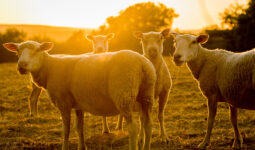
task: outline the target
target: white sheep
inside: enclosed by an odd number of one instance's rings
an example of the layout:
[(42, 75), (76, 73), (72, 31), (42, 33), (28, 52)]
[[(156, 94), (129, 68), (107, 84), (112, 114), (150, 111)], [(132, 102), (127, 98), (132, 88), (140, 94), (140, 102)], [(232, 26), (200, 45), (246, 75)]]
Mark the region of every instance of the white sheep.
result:
[[(161, 32), (153, 32), (143, 33), (139, 31), (135, 32), (134, 36), (141, 41), (143, 49), (143, 55), (151, 61), (156, 71), (157, 79), (155, 87), (155, 99), (159, 98), (159, 103), (158, 118), (160, 123), (161, 133), (161, 137), (162, 141), (166, 141), (165, 142), (169, 140), (164, 127), (164, 110), (165, 106), (167, 103), (168, 99), (168, 95), (170, 91), (172, 83), (170, 73), (162, 55), (163, 51), (163, 45), (164, 39), (168, 36), (169, 36), (170, 29), (166, 29)], [(118, 120), (117, 129), (122, 130), (122, 123), (123, 117), (120, 115)]]
[[(111, 34), (103, 35), (98, 35), (96, 36), (88, 35), (87, 38), (92, 41), (93, 45), (93, 52), (87, 54), (93, 54), (103, 52), (107, 52), (108, 50), (108, 41), (114, 37), (114, 33), (109, 33)], [(38, 108), (37, 110), (37, 105), (42, 89), (38, 87), (31, 81), (32, 89), (31, 93), (28, 100), (29, 102), (29, 106), (30, 116), (37, 116)], [(103, 133), (109, 133), (109, 128), (105, 117), (103, 117)]]
[(210, 144), (210, 138), (216, 114), (217, 108), (217, 102), (225, 102), (229, 104), (230, 116), (231, 121), (234, 131), (235, 139), (232, 147), (240, 149), (243, 145), (243, 140), (238, 130), (237, 123), (237, 108), (254, 110), (255, 108), (254, 97), (255, 99), (255, 71), (254, 73), (255, 65), (255, 50), (239, 53), (235, 53), (228, 51), (219, 49), (213, 50), (208, 50), (200, 45), (208, 41), (209, 35), (201, 35), (197, 36), (184, 34), (186, 35), (177, 34), (175, 38), (176, 44), (176, 49), (174, 53), (174, 60), (175, 64), (179, 66), (186, 62), (195, 79), (198, 81), (200, 88), (202, 92), (208, 99), (208, 111), (209, 109), (208, 123), (206, 135), (202, 143), (197, 147), (204, 148)]
[(91, 41), (92, 41), (93, 45), (93, 53), (98, 53), (107, 52), (108, 50), (108, 41), (112, 39), (114, 37), (114, 33), (109, 33), (111, 34), (103, 35), (87, 35), (87, 39)]
[[(108, 41), (112, 39), (114, 37), (114, 33), (109, 33), (111, 34), (103, 35), (88, 35), (86, 36), (88, 40), (92, 41), (93, 47), (93, 52), (88, 54), (94, 54), (99, 53), (108, 52)], [(106, 117), (103, 116), (102, 118), (103, 126), (103, 133), (108, 133), (110, 132), (107, 121)]]
[[(137, 126), (133, 116), (133, 105), (140, 106), (140, 115), (142, 123), (141, 133), (139, 137), (139, 149), (150, 149), (150, 142), (152, 129), (151, 110), (153, 104), (154, 92), (154, 88), (156, 80), (156, 75), (155, 70), (150, 61), (140, 54), (127, 50), (116, 52), (90, 55), (60, 56), (49, 55), (46, 51), (50, 50), (54, 44), (49, 42), (39, 43), (31, 41), (20, 43), (5, 43), (4, 47), (13, 52), (16, 52), (19, 56), (17, 68), (21, 74), (31, 73), (33, 81), (38, 86), (46, 89), (53, 103), (60, 111), (62, 117), (64, 138), (62, 150), (68, 149), (68, 141), (70, 128), (71, 110), (73, 107), (75, 109), (77, 118), (77, 129), (79, 136), (79, 149), (85, 149), (83, 131), (83, 112), (88, 112), (95, 115), (104, 116), (111, 116), (119, 114), (124, 115), (128, 126), (129, 136), (129, 148), (135, 150), (137, 147)], [(144, 139), (144, 132), (145, 134), (145, 142)]]

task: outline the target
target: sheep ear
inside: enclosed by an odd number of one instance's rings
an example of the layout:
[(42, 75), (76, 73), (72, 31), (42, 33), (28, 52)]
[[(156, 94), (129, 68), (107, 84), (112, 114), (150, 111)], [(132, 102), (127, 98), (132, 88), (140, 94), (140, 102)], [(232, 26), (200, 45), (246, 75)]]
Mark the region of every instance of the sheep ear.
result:
[(40, 49), (43, 51), (49, 51), (53, 48), (54, 44), (51, 42), (43, 42), (42, 44), (41, 42)]
[(164, 29), (161, 33), (164, 38), (168, 37), (170, 34), (170, 28), (165, 28), (167, 29)]
[(89, 40), (93, 40), (94, 36), (90, 35), (88, 35), (85, 37)]
[(17, 52), (18, 50), (18, 45), (20, 44), (16, 43), (4, 43), (3, 46), (4, 47), (8, 50), (12, 52)]
[(112, 40), (110, 39), (114, 38), (115, 34), (113, 33), (108, 34), (106, 36), (107, 40)]
[(207, 42), (209, 38), (209, 35), (207, 34), (202, 34), (197, 37), (197, 42), (203, 44)]
[(170, 33), (171, 36), (172, 34), (173, 38), (176, 38), (177, 35), (179, 35), (179, 33), (172, 31)]
[(133, 33), (136, 38), (138, 39), (142, 39), (143, 37), (143, 33), (140, 31), (136, 31)]

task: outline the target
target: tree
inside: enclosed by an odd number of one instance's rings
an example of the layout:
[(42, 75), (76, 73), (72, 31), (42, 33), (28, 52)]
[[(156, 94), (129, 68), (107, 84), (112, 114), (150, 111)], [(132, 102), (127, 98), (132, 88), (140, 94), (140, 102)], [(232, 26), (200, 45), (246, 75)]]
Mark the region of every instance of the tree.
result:
[(221, 13), (219, 14), (221, 18), (222, 22), (222, 26), (223, 28), (227, 28), (231, 29), (238, 24), (238, 17), (239, 15), (244, 13), (245, 9), (244, 11), (244, 5), (242, 5), (236, 2), (237, 3), (231, 4), (230, 4), (229, 8), (226, 8), (223, 13)]
[(0, 33), (0, 62), (8, 62), (15, 61), (17, 60), (17, 56), (15, 56), (15, 54), (6, 50), (3, 46), (3, 43), (10, 42), (18, 43), (23, 41), (25, 40), (27, 35), (24, 31), (16, 29), (17, 28), (8, 28), (4, 33)]
[[(104, 34), (112, 32), (115, 33), (115, 37), (110, 43), (110, 49), (112, 50), (129, 49), (133, 49), (141, 52), (141, 47), (139, 42), (133, 36), (133, 31), (141, 31), (145, 32), (154, 31), (159, 31), (167, 27), (171, 27), (173, 22), (174, 17), (175, 19), (179, 15), (175, 13), (174, 9), (166, 7), (164, 4), (160, 3), (156, 4), (152, 2), (145, 2), (143, 3), (138, 3), (133, 5), (129, 7), (124, 10), (120, 11), (118, 16), (112, 16), (107, 18), (105, 24), (101, 26), (99, 31), (94, 31), (94, 34)], [(170, 45), (172, 44), (167, 44)]]
[(222, 15), (223, 24), (225, 24), (231, 27), (231, 30), (229, 30), (231, 39), (229, 41), (228, 45), (230, 45), (232, 50), (235, 51), (243, 51), (251, 49), (255, 47), (255, 0), (249, 0), (247, 7), (248, 8), (243, 8), (243, 6), (239, 5), (234, 6), (230, 6), (230, 8), (226, 9), (224, 13)]
[(92, 52), (92, 46), (91, 42), (86, 39), (85, 36), (84, 30), (76, 30), (78, 31), (74, 31), (73, 33), (65, 42), (61, 43), (56, 43), (55, 47), (54, 48), (51, 52), (52, 53), (71, 54), (81, 54), (89, 52)]

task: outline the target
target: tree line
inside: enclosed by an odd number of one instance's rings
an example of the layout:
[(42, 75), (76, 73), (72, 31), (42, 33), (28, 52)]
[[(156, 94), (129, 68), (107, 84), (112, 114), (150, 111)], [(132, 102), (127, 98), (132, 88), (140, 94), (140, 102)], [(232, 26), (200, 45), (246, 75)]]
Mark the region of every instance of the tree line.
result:
[[(142, 54), (142, 48), (140, 42), (132, 35), (136, 31), (148, 32), (151, 31), (160, 31), (166, 28), (171, 28), (174, 20), (178, 15), (173, 8), (169, 8), (162, 3), (144, 2), (135, 4), (119, 12), (118, 16), (111, 16), (107, 18), (105, 24), (101, 25), (97, 30), (93, 30), (91, 34), (102, 34), (115, 33), (115, 37), (110, 41), (109, 46), (110, 51), (115, 51), (123, 49), (132, 49)], [(232, 51), (245, 51), (254, 48), (255, 42), (255, 0), (249, 0), (247, 7), (237, 4), (239, 3), (233, 4), (221, 14), (220, 13), (223, 29), (216, 26), (212, 26), (205, 28), (203, 32), (207, 33), (211, 36), (209, 40), (205, 45), (206, 48), (223, 48)], [(76, 30), (65, 42), (59, 42), (49, 37), (41, 36), (35, 36), (29, 39), (24, 31), (13, 28), (9, 28), (4, 32), (0, 34), (0, 62), (16, 61), (17, 57), (3, 48), (2, 44), (6, 42), (21, 42), (27, 40), (34, 40), (40, 42), (47, 41), (51, 41), (55, 43), (54, 49), (49, 53), (56, 54), (80, 54), (90, 52), (92, 51), (92, 44), (85, 37), (84, 30)], [(163, 55), (170, 55), (174, 52), (173, 42), (173, 38), (170, 36), (164, 43), (164, 50)]]
[(207, 44), (206, 46), (210, 48), (223, 48), (231, 51), (238, 52), (246, 51), (254, 48), (255, 46), (255, 0), (249, 0), (247, 6), (241, 5), (237, 3), (232, 4), (222, 13), (220, 15), (222, 22), (223, 29), (221, 29), (217, 27), (213, 27), (205, 29), (205, 32), (209, 34), (210, 35), (210, 39)]
[[(133, 5), (129, 7), (124, 10), (120, 11), (118, 16), (111, 16), (107, 18), (105, 23), (96, 30), (92, 30), (92, 34), (100, 34), (115, 33), (115, 37), (111, 40), (109, 44), (109, 48), (111, 51), (115, 51), (123, 49), (131, 49), (142, 53), (141, 45), (139, 41), (133, 36), (133, 32), (138, 31), (146, 32), (153, 31), (160, 31), (165, 28), (171, 28), (174, 18), (178, 17), (178, 14), (175, 13), (174, 9), (166, 7), (163, 3), (144, 2)], [(84, 31), (82, 30), (75, 31), (65, 42), (59, 42), (52, 39), (48, 37), (36, 36), (28, 39), (27, 34), (23, 31), (18, 30), (14, 28), (9, 28), (4, 33), (0, 33), (0, 62), (15, 61), (17, 60), (17, 57), (13, 54), (7, 51), (3, 48), (2, 43), (9, 42), (21, 42), (25, 40), (34, 40), (40, 42), (47, 41), (51, 41), (55, 44), (54, 48), (50, 53), (54, 54), (58, 53), (67, 54), (80, 54), (92, 51), (92, 44), (85, 37)], [(172, 38), (169, 37), (165, 43), (165, 48), (164, 55), (169, 55), (171, 50), (172, 50), (171, 46), (173, 45)]]

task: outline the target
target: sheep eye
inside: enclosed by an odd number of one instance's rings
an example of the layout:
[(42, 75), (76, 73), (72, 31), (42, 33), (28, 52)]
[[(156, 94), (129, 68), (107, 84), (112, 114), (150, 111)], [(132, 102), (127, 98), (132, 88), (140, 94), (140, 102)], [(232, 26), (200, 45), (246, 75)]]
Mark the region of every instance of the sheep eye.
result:
[(192, 41), (192, 44), (196, 44), (198, 42), (196, 41)]
[(149, 40), (143, 39), (143, 42), (147, 42)]

